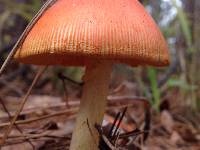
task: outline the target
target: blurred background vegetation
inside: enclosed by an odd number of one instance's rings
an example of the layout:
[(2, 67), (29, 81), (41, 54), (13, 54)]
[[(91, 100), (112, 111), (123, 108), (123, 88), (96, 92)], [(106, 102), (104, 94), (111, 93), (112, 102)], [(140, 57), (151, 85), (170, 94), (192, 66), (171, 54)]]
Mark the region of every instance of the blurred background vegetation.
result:
[[(136, 95), (148, 97), (151, 101), (154, 108), (158, 111), (166, 104), (172, 107), (182, 106), (190, 109), (195, 112), (198, 112), (200, 108), (200, 69), (198, 68), (200, 65), (200, 8), (200, 0), (139, 0), (145, 5), (146, 9), (153, 17), (159, 26), (167, 41), (170, 49), (171, 61), (170, 67), (164, 69), (146, 68), (133, 68), (123, 65), (116, 65), (113, 73), (111, 86), (115, 87), (124, 81), (129, 81), (134, 83), (136, 87)], [(6, 57), (32, 17), (33, 17), (45, 1), (41, 0), (0, 0), (0, 64), (2, 64)], [(1, 91), (0, 95), (7, 95), (6, 91), (2, 90), (2, 87), (6, 85), (13, 85), (13, 83), (20, 87), (17, 92), (9, 93), (11, 95), (18, 95), (22, 94), (30, 83), (36, 68), (33, 66), (27, 66), (13, 62), (10, 67), (3, 76), (5, 83), (1, 81), (0, 83)], [(42, 91), (38, 89), (38, 93), (44, 94), (45, 92), (50, 95), (56, 94), (60, 94), (64, 91), (60, 87), (61, 83), (56, 75), (57, 73), (61, 71), (66, 75), (76, 81), (81, 81), (81, 77), (84, 69), (80, 68), (74, 68), (72, 67), (65, 69), (61, 67), (51, 68), (37, 88), (41, 88), (40, 85), (45, 85), (52, 81), (53, 85), (49, 91), (49, 86), (46, 85), (46, 88)]]

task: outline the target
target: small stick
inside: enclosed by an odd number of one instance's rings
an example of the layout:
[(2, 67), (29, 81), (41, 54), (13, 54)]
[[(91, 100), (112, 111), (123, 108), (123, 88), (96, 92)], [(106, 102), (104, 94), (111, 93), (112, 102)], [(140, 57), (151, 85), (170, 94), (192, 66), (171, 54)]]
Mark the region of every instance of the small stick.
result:
[(127, 110), (127, 106), (124, 110), (118, 123), (113, 135), (112, 136), (112, 137), (116, 137), (115, 136), (118, 130), (122, 120)]
[(116, 124), (118, 119), (120, 116), (120, 112), (118, 112), (113, 123), (108, 135), (108, 138), (111, 138), (113, 133), (113, 130)]
[[(35, 118), (33, 118), (25, 120), (20, 120), (15, 122), (15, 124), (27, 124), (38, 121), (54, 117), (63, 115), (68, 116), (69, 119), (75, 118), (75, 114), (78, 110), (78, 108), (73, 108), (73, 109), (62, 111), (55, 113), (39, 117)], [(2, 123), (1, 125), (0, 123), (0, 128), (5, 127), (11, 124), (7, 123)]]
[(44, 131), (46, 132), (39, 133), (29, 134), (23, 135), (19, 135), (15, 134), (17, 135), (13, 134), (15, 135), (11, 135), (8, 137), (8, 141), (9, 139), (13, 139), (13, 140), (22, 138), (23, 139), (31, 139), (43, 137), (56, 138), (67, 138), (71, 139), (71, 138), (66, 136), (62, 136), (52, 135), (51, 130), (50, 132), (48, 131)]
[[(26, 137), (17, 137), (15, 138), (9, 137), (9, 139), (7, 139), (5, 146), (13, 145), (16, 144), (20, 144), (24, 143), (25, 140), (28, 139), (35, 141), (46, 141), (48, 139), (54, 139), (56, 142), (56, 139), (65, 139), (66, 145), (69, 145), (70, 144), (70, 140), (71, 140), (70, 136), (58, 136), (54, 135), (56, 136), (49, 134), (48, 131), (45, 135), (45, 133), (39, 134), (29, 135)], [(58, 146), (60, 147), (59, 144)]]
[(118, 131), (116, 135), (116, 137), (113, 143), (114, 143), (114, 147), (117, 147), (117, 142), (119, 138), (120, 132)]
[(30, 31), (40, 18), (46, 10), (52, 6), (57, 0), (48, 0), (42, 7), (39, 11), (34, 17), (24, 31), (17, 42), (14, 46), (13, 48), (4, 62), (0, 69), (0, 76), (1, 76), (8, 65), (12, 59), (15, 54), (17, 50), (21, 45), (24, 41)]
[[(68, 111), (66, 112), (59, 112), (54, 114), (46, 115), (48, 116), (43, 116), (39, 118), (33, 118), (28, 120), (22, 121), (21, 120), (19, 121), (14, 122), (17, 124), (24, 124), (29, 123), (40, 120), (47, 118), (53, 117), (56, 116), (62, 115), (66, 113), (68, 113)], [(112, 105), (116, 103), (120, 103), (118, 102), (123, 103), (124, 101), (122, 97), (121, 97), (118, 99), (112, 99), (110, 96), (109, 100), (109, 104)], [(9, 125), (9, 123), (2, 123), (1, 125), (0, 123), (0, 127), (4, 127)], [(130, 103), (134, 102), (131, 100), (133, 98), (131, 97), (127, 99), (130, 99)], [(80, 103), (75, 104), (77, 105)], [(50, 109), (52, 107), (51, 105)], [(123, 107), (124, 107), (124, 106), (120, 106)], [(137, 97), (136, 99), (138, 99)], [(124, 105), (126, 106), (128, 105)]]
[(23, 136), (14, 136), (16, 135), (12, 136), (8, 136), (8, 139), (6, 139), (6, 142), (10, 140), (14, 141), (17, 140), (23, 140), (24, 141), (28, 139), (29, 140), (36, 138), (39, 138), (44, 136), (50, 133), (50, 131), (45, 131), (47, 132), (36, 134), (26, 134)]
[[(108, 104), (109, 108), (113, 109), (114, 108), (119, 108), (117, 109), (123, 108), (127, 106), (132, 106), (133, 103), (134, 105), (134, 100), (136, 99), (132, 99), (130, 95), (130, 98), (131, 99), (122, 99), (124, 98), (120, 96), (119, 99), (111, 98), (113, 97), (107, 96), (110, 98), (108, 100)], [(59, 107), (59, 108), (61, 107), (65, 107), (65, 103), (62, 102), (57, 104), (52, 104), (48, 106), (35, 107), (29, 108), (23, 111), (23, 112), (21, 113), (26, 115), (27, 113), (29, 114), (33, 112), (37, 109), (39, 110), (40, 109), (55, 109)], [(69, 102), (69, 106), (72, 107), (77, 107), (81, 104), (80, 103), (79, 101), (71, 101), (71, 99)], [(0, 119), (5, 117), (3, 114), (0, 118)], [(141, 101), (138, 102), (146, 102), (141, 100)], [(13, 113), (10, 114), (13, 116)], [(146, 101), (147, 103), (147, 100)]]
[[(41, 120), (49, 118), (63, 115), (67, 115), (68, 113), (68, 115), (72, 114), (73, 116), (69, 117), (69, 118), (73, 118), (75, 117), (74, 114), (78, 111), (78, 108), (73, 108), (73, 109), (62, 111), (55, 113), (39, 117), (35, 118), (33, 118), (25, 120), (19, 120), (14, 123), (17, 124), (26, 124)], [(10, 123), (6, 122), (8, 123), (2, 123), (0, 124), (0, 128), (5, 127), (10, 125)], [(110, 107), (106, 109), (108, 110), (107, 111), (111, 109), (117, 108), (115, 107)], [(125, 106), (119, 107), (119, 109), (123, 107), (123, 108), (128, 106), (126, 104)]]
[(15, 115), (10, 124), (10, 125), (5, 132), (5, 133), (1, 142), (0, 145), (4, 144), (13, 127), (13, 124), (14, 126), (16, 119), (17, 121), (17, 118), (22, 110), (32, 90), (35, 85), (44, 71), (45, 71), (47, 67), (46, 66), (44, 67), (40, 67), (39, 70), (36, 75), (33, 81), (26, 94), (24, 98), (23, 98), (18, 110), (17, 111), (15, 114)]

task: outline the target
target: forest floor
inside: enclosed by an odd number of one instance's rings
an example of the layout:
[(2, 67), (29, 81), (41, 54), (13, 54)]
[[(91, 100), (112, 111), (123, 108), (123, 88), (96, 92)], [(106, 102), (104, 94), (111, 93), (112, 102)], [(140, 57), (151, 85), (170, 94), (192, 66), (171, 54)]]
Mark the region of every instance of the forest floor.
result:
[[(115, 140), (108, 139), (109, 142), (116, 145), (116, 149), (123, 150), (182, 150), (200, 150), (200, 116), (189, 108), (181, 104), (178, 90), (174, 90), (167, 94), (162, 99), (159, 113), (153, 110), (150, 106), (148, 100), (143, 97), (137, 97), (134, 91), (135, 85), (131, 82), (125, 81), (116, 88), (111, 90), (108, 99), (108, 104), (103, 124), (103, 132), (100, 136), (104, 135), (108, 138), (108, 133), (113, 125), (114, 120), (121, 120), (116, 118), (117, 114), (121, 114), (122, 121), (120, 124), (119, 129), (115, 130), (120, 133), (111, 135)], [(23, 110), (18, 117), (18, 118), (12, 131), (6, 140), (2, 150), (30, 150), (34, 148), (41, 150), (64, 150), (69, 148), (72, 132), (79, 104), (81, 92), (81, 87), (69, 86), (67, 101), (64, 100), (67, 96), (60, 96), (52, 94), (41, 94), (40, 90), (34, 90), (28, 99)], [(20, 88), (16, 88), (20, 81), (16, 81), (16, 83), (2, 88), (0, 102), (1, 102), (0, 121), (1, 141), (6, 130), (10, 124), (9, 118), (14, 118), (13, 117), (20, 103), (20, 98), (11, 93), (10, 96), (6, 96), (6, 93), (15, 90), (15, 92), (20, 93)], [(42, 89), (44, 91), (49, 91), (53, 90), (48, 82)], [(101, 143), (104, 149), (107, 150), (111, 149), (103, 139)], [(10, 113), (10, 117), (6, 111), (6, 107)], [(126, 110), (124, 117), (122, 114)], [(23, 85), (25, 90), (26, 85)]]

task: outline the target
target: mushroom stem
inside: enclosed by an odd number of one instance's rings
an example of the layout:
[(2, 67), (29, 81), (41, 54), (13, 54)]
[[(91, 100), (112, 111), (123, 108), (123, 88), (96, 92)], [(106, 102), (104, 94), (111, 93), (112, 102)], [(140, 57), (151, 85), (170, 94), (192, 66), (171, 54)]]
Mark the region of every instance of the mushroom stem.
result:
[(102, 122), (106, 106), (106, 98), (108, 94), (109, 87), (109, 83), (112, 69), (112, 62), (108, 61), (104, 61), (96, 62), (98, 61), (94, 62), (96, 63), (92, 62), (93, 65), (87, 65), (86, 70), (86, 72), (83, 78), (84, 82), (83, 93), (79, 111), (76, 123), (75, 129), (74, 129), (71, 143), (70, 150), (98, 150), (99, 137), (97, 131), (94, 127), (95, 123), (100, 124), (102, 124)]

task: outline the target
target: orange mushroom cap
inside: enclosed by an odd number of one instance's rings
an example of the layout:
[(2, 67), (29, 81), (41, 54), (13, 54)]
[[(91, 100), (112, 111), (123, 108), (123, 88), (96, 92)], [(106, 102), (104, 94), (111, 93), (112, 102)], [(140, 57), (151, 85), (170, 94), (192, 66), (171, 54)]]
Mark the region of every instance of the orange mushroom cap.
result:
[(164, 66), (169, 64), (169, 59), (168, 48), (164, 38), (154, 21), (141, 4), (136, 0), (57, 0), (41, 17), (35, 24), (20, 47), (15, 55), (15, 59), (23, 63), (42, 65), (67, 65), (80, 66), (85, 65), (88, 59), (102, 59), (111, 60), (120, 63), (125, 63), (133, 66), (142, 65)]

